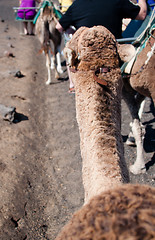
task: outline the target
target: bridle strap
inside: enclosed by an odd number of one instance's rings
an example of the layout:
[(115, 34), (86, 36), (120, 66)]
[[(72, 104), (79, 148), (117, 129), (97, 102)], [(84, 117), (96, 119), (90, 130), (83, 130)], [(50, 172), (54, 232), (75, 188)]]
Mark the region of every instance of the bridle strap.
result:
[[(104, 79), (97, 76), (97, 75), (101, 73), (105, 73), (109, 72), (109, 68), (105, 67), (104, 68), (100, 68), (96, 70), (93, 72), (93, 76), (96, 82), (104, 86), (107, 86), (107, 81)], [(70, 72), (75, 73), (78, 71), (85, 72), (83, 70), (79, 70), (72, 67), (69, 67)]]
[(101, 78), (97, 76), (97, 75), (101, 73), (105, 73), (109, 72), (109, 68), (105, 67), (101, 68), (98, 68), (98, 69), (94, 71), (94, 78), (96, 82), (104, 86), (107, 86), (107, 81), (101, 77)]

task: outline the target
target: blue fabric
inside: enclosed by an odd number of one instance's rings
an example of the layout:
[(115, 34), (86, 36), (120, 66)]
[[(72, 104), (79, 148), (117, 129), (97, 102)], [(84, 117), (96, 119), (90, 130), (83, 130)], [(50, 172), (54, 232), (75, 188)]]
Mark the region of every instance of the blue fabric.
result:
[[(155, 1), (153, 0), (149, 0), (147, 1), (148, 5), (155, 4)], [(150, 7), (153, 9), (154, 7), (155, 6)], [(137, 0), (137, 4), (138, 2), (138, 0)]]
[[(138, 40), (136, 43), (136, 40), (133, 42), (132, 43), (135, 47), (138, 46), (136, 47), (140, 46), (140, 48), (137, 54), (137, 55), (141, 52), (143, 48), (145, 48), (146, 43), (152, 32), (155, 28), (155, 11), (153, 11), (155, 10), (151, 11), (149, 15), (147, 16), (148, 18), (146, 22), (144, 19), (142, 26), (141, 24), (140, 30), (139, 28), (136, 34)], [(126, 62), (121, 66), (121, 71), (123, 75), (124, 70), (126, 67), (128, 63)], [(133, 24), (132, 22), (131, 26), (131, 28)], [(136, 62), (136, 57), (135, 60)], [(137, 34), (138, 33), (140, 34)]]
[(138, 37), (143, 31), (146, 27), (150, 19), (150, 17), (152, 13), (151, 9), (150, 11), (149, 9), (148, 14), (145, 19), (144, 21), (138, 20), (131, 20), (131, 21), (125, 30), (122, 34), (122, 37), (125, 38)]
[[(148, 4), (151, 5), (151, 4), (155, 4), (155, 1), (153, 0), (148, 0)], [(154, 6), (151, 6), (151, 7), (153, 11)]]

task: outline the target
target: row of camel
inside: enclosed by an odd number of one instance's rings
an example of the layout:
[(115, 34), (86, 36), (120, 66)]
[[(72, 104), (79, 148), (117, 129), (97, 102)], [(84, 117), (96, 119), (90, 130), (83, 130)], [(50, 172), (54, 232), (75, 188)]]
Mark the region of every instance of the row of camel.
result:
[[(85, 199), (84, 206), (77, 212), (73, 216), (69, 223), (65, 226), (55, 240), (81, 240), (92, 239), (96, 240), (103, 239), (128, 239), (132, 240), (145, 239), (155, 239), (155, 189), (149, 186), (129, 184), (130, 180), (128, 170), (125, 162), (121, 132), (121, 104), (122, 90), (125, 86), (122, 80), (119, 64), (119, 58), (123, 58), (127, 59), (132, 52), (133, 48), (126, 45), (119, 46), (114, 37), (107, 29), (101, 26), (97, 26), (90, 29), (83, 27), (78, 30), (70, 41), (65, 47), (64, 52), (71, 71), (71, 76), (74, 83), (76, 95), (76, 113), (80, 136), (80, 144), (82, 160), (82, 173), (85, 195)], [(142, 171), (144, 167), (143, 159), (138, 158), (132, 168), (138, 173)], [(133, 124), (133, 134), (142, 134), (138, 117)], [(148, 68), (152, 68), (154, 62), (151, 60), (148, 64)], [(139, 147), (137, 141), (142, 141), (140, 137), (136, 137), (137, 148)], [(153, 47), (148, 42), (149, 48)], [(132, 70), (137, 71), (136, 67)], [(138, 106), (136, 110), (138, 115)], [(136, 128), (138, 125), (138, 132)]]
[[(127, 78), (122, 78), (120, 67), (120, 59), (127, 62), (134, 55), (134, 49), (132, 45), (119, 45), (112, 34), (108, 30), (102, 26), (96, 26), (92, 28), (81, 27), (74, 35), (72, 39), (66, 45), (64, 52), (67, 63), (70, 67), (71, 75), (75, 87), (76, 109), (76, 113), (80, 136), (80, 144), (82, 160), (82, 173), (85, 195), (85, 204), (73, 217), (70, 221), (62, 230), (56, 239), (58, 240), (67, 239), (97, 239), (155, 239), (155, 189), (149, 186), (129, 184), (130, 180), (128, 171), (124, 157), (124, 152), (121, 134), (121, 101), (122, 95), (126, 102), (133, 118), (132, 127), (132, 131), (137, 147), (137, 157), (135, 163), (129, 168), (135, 175), (146, 171), (143, 155), (143, 131), (138, 113), (141, 103), (146, 96), (151, 97), (155, 103), (155, 82), (154, 84), (155, 58), (154, 50), (155, 42), (155, 31), (153, 30), (147, 42), (145, 47), (138, 56), (132, 70), (132, 74)], [(41, 13), (36, 29), (40, 27), (45, 30), (46, 17), (50, 14), (46, 10)], [(42, 47), (45, 47), (45, 54), (51, 50), (49, 45), (51, 33), (48, 34), (49, 40), (42, 38)], [(51, 17), (48, 21), (49, 27), (49, 31), (52, 19), (56, 19)], [(146, 53), (152, 53), (151, 57)], [(54, 14), (51, 8), (50, 12)], [(55, 23), (51, 27), (55, 27)]]
[[(134, 165), (130, 167), (131, 172), (135, 174), (143, 173), (146, 171), (144, 159), (143, 154), (143, 147), (144, 131), (138, 115), (139, 109), (142, 102), (146, 96), (151, 97), (155, 103), (154, 68), (154, 57), (155, 59), (154, 51), (155, 47), (154, 42), (154, 37), (155, 33), (153, 31), (151, 37), (149, 38), (145, 47), (138, 56), (133, 67), (131, 74), (123, 78), (123, 83), (122, 94), (123, 98), (127, 104), (133, 119), (132, 128), (132, 135), (134, 135), (137, 148), (137, 158)], [(63, 72), (61, 65), (60, 50), (60, 46), (62, 38), (61, 34), (55, 29), (58, 19), (54, 11), (54, 5), (51, 6), (50, 0), (45, 2), (50, 3), (46, 5), (44, 9), (42, 9), (39, 17), (36, 23), (36, 33), (41, 43), (41, 50), (45, 53), (46, 59), (46, 64), (48, 71), (48, 79), (46, 82), (47, 85), (52, 82), (51, 68), (55, 70), (55, 78), (59, 78), (61, 73)], [(134, 56), (135, 51), (133, 47), (129, 43), (126, 47), (126, 52), (131, 52)], [(147, 56), (148, 52), (152, 53), (151, 57)], [(118, 50), (122, 46), (118, 44), (117, 46)], [(123, 61), (128, 61), (129, 59), (127, 58)], [(149, 59), (148, 63), (146, 64), (147, 59)]]
[(58, 17), (55, 12), (57, 11), (57, 1), (55, 0), (55, 2), (50, 2), (52, 1), (48, 0), (44, 2), (43, 3), (44, 7), (40, 6), (40, 14), (36, 22), (35, 27), (35, 31), (41, 44), (41, 52), (44, 52), (46, 59), (46, 65), (48, 72), (48, 78), (46, 82), (46, 86), (52, 83), (52, 79), (51, 70), (52, 68), (55, 72), (55, 78), (58, 79), (63, 72), (61, 64), (61, 47), (60, 47), (62, 39), (62, 36), (56, 28), (55, 28), (58, 21)]

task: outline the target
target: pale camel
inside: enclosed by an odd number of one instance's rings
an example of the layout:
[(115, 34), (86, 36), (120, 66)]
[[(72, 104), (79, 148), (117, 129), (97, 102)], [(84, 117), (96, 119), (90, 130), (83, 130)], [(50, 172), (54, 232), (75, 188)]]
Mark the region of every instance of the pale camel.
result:
[[(155, 235), (154, 227), (155, 223), (155, 189), (144, 185), (143, 186), (127, 184), (123, 184), (129, 181), (128, 171), (125, 163), (121, 135), (121, 91), (122, 85), (121, 74), (119, 66), (119, 56), (117, 50), (118, 45), (113, 35), (105, 28), (101, 26), (97, 26), (89, 29), (84, 27), (79, 29), (73, 36), (72, 40), (67, 45), (64, 52), (71, 70), (71, 75), (74, 83), (76, 95), (76, 111), (81, 143), (80, 141), (83, 168), (82, 172), (85, 195), (85, 206), (75, 213), (70, 221), (59, 234), (56, 240), (83, 240), (90, 239), (94, 240), (105, 239), (107, 240), (126, 239), (136, 240), (141, 239), (153, 239)], [(124, 52), (123, 45), (120, 50)], [(133, 51), (131, 46), (130, 51)]]
[(45, 53), (46, 59), (46, 66), (48, 70), (48, 79), (46, 82), (47, 85), (51, 84), (52, 80), (51, 75), (51, 69), (55, 69), (55, 78), (57, 78), (58, 79), (63, 72), (61, 64), (60, 51), (60, 46), (62, 38), (60, 33), (59, 32), (55, 27), (58, 21), (53, 3), (49, 0), (46, 0), (46, 1), (42, 3), (46, 5), (43, 5), (45, 6), (40, 8), (40, 14), (36, 22), (36, 27), (35, 25), (36, 30), (36, 34), (38, 37), (41, 43), (41, 53), (42, 51)]

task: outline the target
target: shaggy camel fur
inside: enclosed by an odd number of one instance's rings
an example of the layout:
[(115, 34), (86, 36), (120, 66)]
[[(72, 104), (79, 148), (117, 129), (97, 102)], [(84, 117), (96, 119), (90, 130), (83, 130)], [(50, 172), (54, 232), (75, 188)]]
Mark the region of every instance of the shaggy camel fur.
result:
[[(107, 189), (120, 185), (124, 182), (129, 182), (129, 176), (124, 157), (123, 147), (121, 133), (121, 96), (122, 84), (121, 73), (119, 65), (119, 56), (117, 50), (117, 43), (113, 35), (105, 28), (101, 26), (90, 28), (82, 27), (75, 33), (70, 41), (66, 46), (64, 53), (71, 68), (71, 76), (74, 83), (76, 94), (76, 111), (79, 128), (81, 143), (81, 153), (83, 161), (83, 181), (85, 192), (85, 203), (92, 197)], [(125, 48), (122, 55), (126, 54), (124, 57), (132, 51), (132, 45), (129, 51), (125, 44)], [(97, 83), (97, 81), (103, 81), (104, 78), (106, 86)], [(123, 46), (118, 50), (122, 51)], [(98, 72), (100, 68), (101, 73)]]
[(152, 187), (144, 185), (134, 185), (128, 184), (112, 190), (107, 191), (93, 198), (87, 205), (83, 206), (80, 210), (75, 213), (69, 223), (65, 226), (55, 240), (85, 240), (89, 239), (94, 240), (151, 240), (155, 239), (155, 189)]
[(77, 119), (79, 127), (81, 143), (81, 151), (83, 162), (83, 180), (85, 192), (85, 205), (77, 212), (73, 216), (69, 223), (65, 226), (56, 239), (57, 240), (87, 240), (85, 239), (99, 240), (103, 239), (108, 240), (124, 240), (155, 239), (155, 189), (149, 186), (140, 185), (122, 184), (129, 181), (128, 174), (124, 158), (120, 129), (121, 109), (120, 105), (121, 99), (121, 76), (117, 48), (117, 44), (112, 34), (104, 27), (99, 26), (89, 29), (84, 27), (79, 29), (73, 36), (72, 40), (67, 45), (64, 52), (69, 64), (76, 93), (76, 103)]
[(128, 106), (133, 119), (133, 122), (131, 126), (132, 132), (129, 134), (134, 136), (137, 147), (137, 158), (134, 164), (130, 167), (130, 171), (135, 174), (143, 173), (147, 171), (146, 170), (144, 158), (143, 153), (143, 142), (145, 130), (140, 121), (139, 115), (138, 114), (141, 102), (147, 97), (151, 97), (155, 103), (155, 28), (151, 33), (148, 39), (145, 43), (145, 47), (142, 50), (137, 57), (132, 69), (131, 73), (128, 77), (123, 79), (124, 84), (122, 92), (124, 99)]
[(41, 43), (41, 51), (45, 52), (46, 60), (46, 66), (48, 70), (48, 79), (46, 82), (47, 85), (51, 84), (52, 81), (51, 76), (51, 69), (55, 69), (55, 78), (59, 79), (60, 75), (59, 74), (63, 73), (63, 71), (61, 65), (60, 50), (61, 38), (62, 40), (61, 35), (57, 29), (55, 27), (58, 21), (54, 9), (53, 5), (50, 0), (46, 0), (45, 3), (46, 3), (45, 7), (40, 9), (40, 14), (37, 20), (36, 25), (36, 34), (38, 37)]

